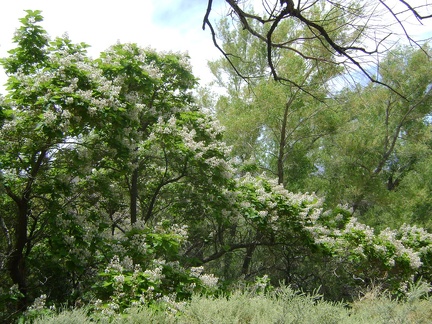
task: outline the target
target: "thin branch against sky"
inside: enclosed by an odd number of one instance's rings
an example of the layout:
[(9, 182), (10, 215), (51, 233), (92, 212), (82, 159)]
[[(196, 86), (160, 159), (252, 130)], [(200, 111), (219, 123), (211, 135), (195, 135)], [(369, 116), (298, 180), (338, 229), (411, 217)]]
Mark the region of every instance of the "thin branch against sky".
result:
[[(308, 54), (303, 45), (314, 42), (320, 42), (323, 48), (327, 49), (332, 64), (341, 65), (348, 71), (359, 72), (370, 81), (380, 84), (381, 82), (372, 71), (376, 71), (375, 67), (383, 55), (396, 46), (406, 44), (419, 48), (432, 36), (432, 5), (426, 0), (416, 0), (414, 7), (413, 1), (391, 0), (352, 1), (330, 0), (325, 1), (309, 0), (277, 0), (270, 1), (246, 0), (242, 1), (226, 0), (229, 9), (228, 15), (233, 18), (234, 25), (240, 26), (267, 47), (267, 63), (270, 74), (275, 80), (296, 85), (289, 75), (279, 70), (276, 57), (280, 51), (292, 51), (306, 60), (313, 61), (322, 61), (322, 52), (316, 56)], [(208, 5), (204, 19), (204, 28), (209, 27), (214, 44), (231, 64), (236, 72), (247, 81), (250, 76), (244, 75), (230, 59), (230, 53), (225, 52), (221, 47), (215, 34), (214, 28), (210, 19), (213, 1), (208, 0)], [(286, 35), (277, 32), (284, 22), (293, 20), (299, 23), (305, 33), (309, 33), (308, 39), (301, 35), (291, 36), (291, 32)]]

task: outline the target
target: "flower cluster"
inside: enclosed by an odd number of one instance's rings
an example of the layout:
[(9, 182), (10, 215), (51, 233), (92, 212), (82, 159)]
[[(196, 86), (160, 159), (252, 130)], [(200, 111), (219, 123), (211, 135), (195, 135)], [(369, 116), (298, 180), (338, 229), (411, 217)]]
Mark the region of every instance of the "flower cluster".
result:
[[(364, 280), (371, 276), (376, 280), (382, 280), (388, 288), (402, 294), (407, 283), (414, 284), (414, 280), (425, 273), (424, 263), (432, 253), (432, 236), (423, 229), (405, 224), (398, 230), (385, 229), (378, 233), (374, 232), (373, 228), (361, 223), (354, 217), (347, 217), (340, 214), (335, 215), (332, 222), (325, 221), (328, 217), (326, 211), (312, 222), (308, 223), (305, 228), (311, 235), (316, 245), (323, 247), (325, 251), (345, 261), (345, 268), (349, 263), (350, 271), (356, 277)], [(344, 215), (349, 215), (350, 211), (345, 211)], [(340, 222), (341, 218), (345, 221)]]
[(247, 223), (256, 227), (262, 237), (266, 231), (271, 231), (270, 237), (274, 239), (279, 236), (286, 242), (292, 237), (296, 237), (306, 244), (310, 244), (320, 247), (322, 251), (334, 257), (335, 264), (343, 263), (345, 269), (357, 278), (361, 278), (363, 283), (370, 278), (381, 278), (385, 283), (387, 287), (397, 291), (404, 282), (413, 282), (414, 278), (424, 274), (429, 275), (424, 266), (432, 254), (432, 236), (423, 229), (414, 226), (404, 225), (398, 230), (385, 229), (379, 233), (375, 233), (373, 228), (361, 223), (352, 215), (352, 211), (342, 206), (337, 207), (333, 210), (325, 210), (323, 200), (313, 194), (295, 194), (287, 191), (275, 181), (267, 179), (264, 174), (258, 177), (247, 174), (236, 179), (235, 195), (227, 191), (235, 207), (230, 209), (230, 214), (245, 219)]
[(258, 224), (267, 225), (275, 231), (298, 224), (304, 226), (316, 222), (322, 212), (322, 200), (315, 195), (311, 194), (295, 194), (283, 188), (283, 186), (277, 183), (277, 180), (267, 178), (265, 174), (258, 176), (253, 176), (248, 173), (243, 176), (236, 179), (236, 190), (235, 199), (237, 207), (237, 214), (244, 217)]
[(40, 310), (45, 308), (46, 300), (47, 297), (46, 294), (42, 294), (42, 295), (36, 298), (31, 306), (29, 306), (28, 311)]
[(217, 167), (226, 168), (228, 172), (233, 172), (232, 167), (227, 162), (227, 157), (231, 151), (231, 147), (226, 145), (226, 143), (220, 140), (222, 135), (222, 129), (216, 120), (208, 116), (194, 112), (184, 113), (179, 116), (169, 115), (166, 119), (159, 115), (158, 121), (148, 139), (151, 141), (156, 139), (160, 139), (170, 135), (171, 138), (178, 138), (183, 144), (186, 149), (198, 160), (203, 160), (210, 167)]
[(162, 259), (155, 260), (148, 265), (146, 270), (142, 270), (141, 265), (135, 264), (125, 267), (119, 257), (115, 256), (107, 266), (104, 272), (100, 274), (102, 280), (96, 287), (100, 297), (94, 304), (95, 310), (99, 311), (106, 315), (110, 316), (123, 311), (133, 306), (163, 303), (171, 307), (174, 312), (183, 305), (180, 299), (189, 298), (196, 289), (204, 289), (209, 290), (216, 288), (218, 280), (215, 276), (203, 273), (203, 268), (192, 268), (189, 270), (181, 267), (178, 262), (168, 262)]
[(46, 305), (47, 295), (43, 294), (38, 297), (36, 297), (32, 304), (27, 309), (24, 314), (26, 319), (31, 321), (44, 315), (52, 315), (56, 310), (56, 306), (52, 305), (48, 307)]
[(211, 289), (217, 287), (217, 282), (218, 284), (219, 279), (212, 274), (205, 274), (204, 271), (204, 267), (200, 266), (202, 267), (194, 267), (190, 268), (190, 274), (191, 276), (199, 279), (204, 286)]

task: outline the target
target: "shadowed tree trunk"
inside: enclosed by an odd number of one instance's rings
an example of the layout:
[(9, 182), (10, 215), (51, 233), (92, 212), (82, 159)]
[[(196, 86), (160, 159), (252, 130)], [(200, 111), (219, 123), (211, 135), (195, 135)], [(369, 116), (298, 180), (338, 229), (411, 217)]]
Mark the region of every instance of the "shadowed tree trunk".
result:
[(8, 263), (8, 268), (13, 284), (17, 285), (19, 290), (22, 295), (17, 302), (17, 310), (24, 311), (28, 305), (28, 294), (27, 277), (26, 258), (24, 252), (25, 248), (30, 244), (27, 232), (28, 228), (28, 220), (31, 216), (31, 197), (32, 187), (46, 156), (46, 149), (33, 155), (38, 158), (32, 164), (26, 185), (21, 196), (20, 197), (14, 193), (10, 187), (5, 186), (6, 193), (10, 196), (17, 205), (16, 224), (14, 236), (14, 241), (12, 251)]

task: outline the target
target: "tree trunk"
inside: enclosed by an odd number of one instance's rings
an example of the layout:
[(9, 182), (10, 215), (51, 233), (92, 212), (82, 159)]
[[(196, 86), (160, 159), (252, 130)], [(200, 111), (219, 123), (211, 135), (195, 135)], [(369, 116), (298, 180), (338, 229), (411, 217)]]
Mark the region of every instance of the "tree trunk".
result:
[(137, 167), (132, 173), (131, 185), (130, 194), (130, 212), (131, 224), (132, 224), (136, 223), (137, 219), (137, 207), (138, 187), (138, 178), (139, 174), (138, 169)]
[(8, 263), (8, 270), (11, 278), (14, 285), (17, 285), (19, 290), (22, 295), (18, 300), (17, 307), (17, 311), (24, 311), (28, 305), (28, 300), (27, 295), (28, 289), (26, 280), (27, 276), (26, 262), (24, 254), (24, 250), (28, 242), (27, 231), (28, 219), (30, 211), (29, 204), (29, 195), (25, 193), (21, 199), (14, 194), (13, 194), (9, 188), (6, 188), (9, 196), (11, 196), (16, 203), (18, 208), (14, 238), (13, 248)]
[(249, 270), (252, 259), (253, 254), (256, 248), (256, 245), (254, 244), (249, 246), (246, 249), (246, 255), (245, 255), (242, 267), (242, 272), (241, 270), (242, 275), (246, 276), (249, 274)]
[(250, 245), (246, 247), (246, 255), (245, 255), (242, 267), (242, 275), (246, 276), (249, 274), (250, 270), (250, 265), (252, 261), (253, 254), (255, 251), (259, 243), (263, 237), (263, 233), (258, 230), (257, 231), (254, 241)]
[(18, 219), (17, 230), (15, 234), (15, 247), (13, 250), (10, 261), (9, 268), (10, 275), (13, 283), (18, 285), (18, 290), (22, 293), (23, 297), (19, 299), (18, 305), (18, 309), (22, 311), (25, 310), (28, 305), (27, 295), (26, 268), (26, 261), (24, 255), (24, 249), (27, 243), (27, 239), (28, 207), (28, 201), (24, 199), (21, 203), (19, 207), (19, 212)]
[(279, 148), (277, 164), (278, 170), (277, 169), (278, 179), (278, 184), (283, 185), (284, 185), (284, 161), (285, 157), (286, 137), (287, 124), (289, 108), (292, 102), (292, 100), (290, 100), (286, 103), (285, 107), (283, 119), (281, 127), (281, 131), (279, 144)]
[(43, 149), (33, 155), (38, 157), (31, 166), (31, 171), (21, 197), (17, 195), (7, 186), (4, 187), (8, 195), (13, 199), (17, 206), (18, 210), (16, 221), (13, 248), (8, 264), (8, 270), (13, 283), (17, 285), (22, 295), (19, 299), (17, 305), (18, 310), (23, 311), (28, 307), (28, 297), (27, 274), (26, 261), (24, 253), (24, 250), (28, 244), (30, 244), (27, 233), (28, 221), (31, 215), (30, 201), (33, 184), (43, 164), (47, 150)]

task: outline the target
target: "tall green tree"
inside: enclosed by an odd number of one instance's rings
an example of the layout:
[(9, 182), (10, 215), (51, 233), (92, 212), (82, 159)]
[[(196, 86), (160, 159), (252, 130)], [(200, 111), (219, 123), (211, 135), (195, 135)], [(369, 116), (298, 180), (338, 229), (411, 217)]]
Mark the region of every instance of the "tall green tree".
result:
[[(323, 56), (321, 64), (309, 64), (302, 58), (294, 53), (275, 50), (274, 54), (278, 56), (278, 67), (291, 75), (291, 83), (282, 84), (273, 80), (266, 65), (266, 49), (261, 42), (244, 30), (239, 29), (240, 24), (231, 26), (228, 19), (222, 19), (218, 25), (219, 37), (223, 43), (223, 48), (235, 62), (235, 67), (223, 59), (208, 63), (218, 85), (226, 90), (225, 94), (219, 97), (216, 108), (216, 116), (226, 128), (226, 141), (233, 146), (233, 154), (241, 163), (248, 164), (252, 158), (261, 171), (265, 171), (278, 179), (278, 183), (291, 190), (299, 191), (303, 189), (305, 180), (315, 170), (315, 166), (308, 155), (310, 150), (318, 144), (317, 140), (334, 129), (327, 108), (323, 102), (329, 92), (327, 87), (330, 80), (341, 72), (332, 62), (335, 58), (316, 40), (293, 46), (300, 52)], [(274, 37), (282, 37), (289, 35), (294, 38), (310, 38), (310, 31), (291, 21), (284, 21)], [(244, 253), (241, 272), (246, 276), (250, 274), (253, 256), (259, 249), (259, 245), (249, 245)], [(260, 228), (250, 228), (246, 235), (241, 228), (233, 228), (231, 232), (247, 236), (249, 241), (259, 241), (262, 235)], [(314, 15), (323, 19), (329, 15), (326, 11), (315, 10)], [(239, 70), (242, 74), (252, 76), (245, 80), (238, 75)], [(331, 20), (329, 24), (337, 24), (343, 21)], [(295, 249), (291, 250), (290, 258), (294, 259)], [(256, 28), (263, 32), (263, 28), (257, 23)]]
[[(425, 214), (421, 215), (404, 207), (408, 206), (417, 199), (413, 189), (409, 189), (412, 184), (412, 177), (428, 177), (428, 171), (423, 167), (430, 158), (430, 128), (431, 98), (430, 78), (431, 70), (429, 45), (417, 51), (403, 46), (390, 52), (380, 65), (379, 78), (389, 84), (405, 97), (403, 98), (387, 88), (370, 83), (341, 93), (337, 118), (337, 132), (321, 140), (317, 163), (322, 171), (310, 180), (316, 184), (310, 187), (322, 191), (330, 204), (347, 203), (360, 215), (369, 214), (368, 218), (376, 225), (386, 226), (406, 221), (425, 219)], [(419, 192), (426, 190), (427, 186), (422, 189), (416, 186)], [(323, 187), (316, 186), (322, 181)]]
[[(226, 93), (219, 98), (216, 111), (218, 117), (227, 129), (227, 142), (234, 145), (233, 154), (243, 163), (253, 156), (260, 167), (277, 177), (279, 183), (293, 191), (316, 191), (326, 199), (328, 205), (335, 209), (339, 204), (353, 205), (356, 212), (361, 212), (355, 201), (343, 199), (340, 190), (347, 192), (359, 190), (352, 184), (356, 181), (365, 196), (380, 198), (381, 210), (377, 209), (375, 219), (379, 219), (391, 200), (383, 188), (397, 184), (396, 173), (389, 174), (388, 159), (394, 152), (394, 142), (399, 139), (406, 120), (418, 119), (420, 128), (426, 126), (428, 85), (425, 77), (424, 82), (412, 81), (418, 77), (427, 75), (427, 56), (423, 49), (417, 52), (417, 64), (423, 61), (420, 73), (411, 75), (408, 68), (403, 67), (403, 63), (392, 62), (393, 70), (397, 66), (407, 71), (401, 79), (417, 85), (409, 99), (401, 97), (410, 88), (392, 83), (396, 79), (388, 74), (392, 70), (384, 62), (380, 67), (380, 78), (393, 88), (381, 87), (372, 82), (368, 85), (371, 92), (363, 92), (357, 97), (353, 96), (347, 104), (337, 105), (329, 97), (331, 81), (342, 71), (327, 62), (335, 60), (319, 42), (305, 42), (303, 46), (293, 47), (304, 53), (310, 52), (325, 58), (323, 65), (310, 65), (301, 58), (276, 49), (279, 70), (289, 72), (292, 83), (284, 84), (272, 82), (265, 78), (260, 79), (266, 72), (265, 64), (261, 64), (265, 51), (264, 46), (246, 31), (239, 28), (231, 28), (227, 20), (222, 20), (219, 27), (223, 48), (235, 62), (235, 69), (224, 59), (209, 64), (219, 86), (226, 86)], [(321, 255), (310, 253), (309, 247), (289, 243), (280, 250), (265, 241), (262, 229), (252, 228), (245, 234), (241, 228), (233, 228), (233, 233), (247, 237), (249, 241), (262, 242), (247, 247), (242, 255), (241, 272), (245, 275), (260, 271), (262, 264), (271, 264), (276, 268), (286, 272), (288, 280), (305, 287), (310, 279), (322, 281), (330, 279), (326, 276), (340, 266), (328, 261), (329, 269), (314, 258), (326, 258)], [(367, 151), (372, 149), (372, 145), (366, 143), (376, 143), (377, 154), (373, 155), (375, 166), (370, 177), (360, 170), (358, 174), (351, 163), (342, 168), (338, 161), (345, 159), (349, 160), (354, 154), (359, 162), (369, 163)], [(384, 92), (392, 98), (385, 127), (370, 124), (380, 120), (369, 106)], [(353, 152), (354, 139), (353, 132), (347, 130), (354, 124), (363, 129), (364, 137), (358, 141), (365, 141), (364, 150)], [(294, 33), (299, 37), (308, 38), (308, 30), (296, 29), (296, 25), (286, 23), (283, 35)], [(341, 139), (334, 151), (328, 145), (333, 137)], [(396, 228), (403, 223), (400, 218), (396, 221), (382, 224), (381, 229), (391, 224)], [(401, 60), (406, 54), (405, 61), (413, 52), (395, 53)], [(356, 120), (359, 115), (369, 116), (364, 124)], [(255, 76), (244, 81), (238, 74)], [(332, 168), (327, 167), (321, 160), (324, 155), (326, 160)], [(401, 165), (395, 169), (402, 170), (404, 163), (400, 159)], [(326, 178), (331, 169), (333, 173), (331, 178)], [(342, 31), (338, 37), (347, 39)], [(398, 104), (407, 105), (403, 108), (396, 108)], [(317, 17), (321, 14), (326, 15), (325, 11), (316, 13)], [(351, 107), (359, 107), (355, 114)], [(371, 221), (374, 211), (369, 209)], [(261, 30), (258, 23), (252, 27)], [(418, 108), (418, 114), (410, 114)], [(342, 23), (332, 20), (335, 25)], [(402, 141), (404, 148), (409, 147)], [(306, 256), (300, 259), (299, 254)], [(272, 260), (269, 255), (276, 256)]]
[[(253, 158), (265, 169), (275, 175), (280, 183), (293, 190), (300, 190), (303, 181), (315, 168), (307, 155), (318, 139), (333, 130), (328, 108), (324, 103), (329, 93), (328, 83), (342, 71), (333, 65), (334, 57), (316, 40), (292, 46), (306, 55), (320, 55), (324, 59), (319, 63), (310, 64), (296, 54), (275, 49), (275, 53), (278, 57), (278, 68), (290, 73), (292, 82), (283, 84), (274, 81), (269, 74), (265, 59), (265, 46), (237, 25), (231, 26), (226, 18), (219, 23), (219, 37), (223, 43), (223, 48), (235, 59), (236, 70), (224, 59), (209, 63), (211, 69), (216, 78), (218, 85), (226, 90), (226, 94), (220, 97), (217, 106), (217, 115), (226, 129), (226, 141), (234, 146), (233, 153), (243, 161)], [(274, 37), (283, 37), (288, 34), (293, 38), (310, 38), (309, 29), (303, 29), (292, 21), (283, 22)], [(328, 12), (316, 10), (314, 15), (323, 19), (328, 16)], [(253, 76), (245, 80), (238, 76), (238, 72)], [(340, 24), (344, 21), (332, 20), (329, 24)]]

